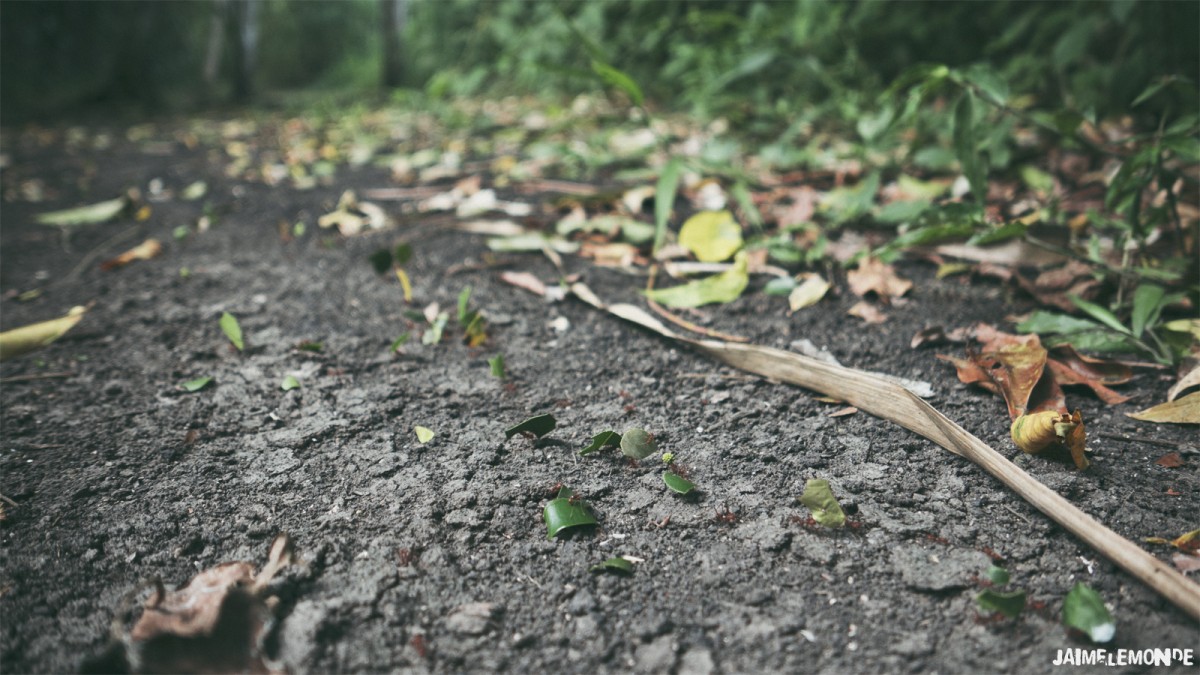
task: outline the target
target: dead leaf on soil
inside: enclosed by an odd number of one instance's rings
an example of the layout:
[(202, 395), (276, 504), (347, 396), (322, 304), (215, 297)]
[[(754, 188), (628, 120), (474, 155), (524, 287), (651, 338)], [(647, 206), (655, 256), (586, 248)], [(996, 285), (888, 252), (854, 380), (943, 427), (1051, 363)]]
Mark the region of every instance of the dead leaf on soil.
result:
[(1193, 387), (1200, 386), (1200, 361), (1197, 361), (1187, 370), (1181, 375), (1179, 381), (1168, 390), (1167, 401), (1175, 401), (1181, 393)]
[(267, 564), (255, 575), (253, 563), (242, 561), (225, 563), (200, 572), (186, 586), (169, 593), (159, 585), (155, 593), (146, 601), (144, 611), (129, 633), (129, 649), (134, 652), (130, 660), (141, 672), (269, 672), (261, 647), (274, 603), (266, 597), (266, 587), (278, 572), (293, 563), (292, 543), (286, 534), (279, 534), (272, 543)]
[(1047, 363), (1059, 385), (1082, 385), (1091, 388), (1098, 398), (1110, 406), (1128, 401), (1129, 397), (1109, 389), (1106, 385), (1113, 384), (1123, 384), (1132, 379), (1132, 370), (1127, 366), (1115, 362), (1083, 356), (1076, 351), (1070, 344), (1053, 347)]
[(862, 260), (857, 268), (847, 273), (847, 280), (853, 293), (861, 297), (874, 291), (881, 300), (887, 302), (893, 298), (904, 296), (913, 286), (912, 282), (898, 276), (895, 272), (893, 267), (872, 256), (868, 256)]
[(1070, 300), (1071, 295), (1086, 299), (1090, 297), (1093, 289), (1100, 285), (1100, 281), (1094, 276), (1092, 267), (1084, 263), (1073, 260), (1060, 267), (1043, 272), (1034, 280), (1030, 280), (1018, 273), (1014, 275), (1019, 285), (1044, 305), (1052, 306), (1070, 313), (1078, 311), (1076, 304)]
[(1200, 392), (1195, 392), (1181, 398), (1171, 401), (1134, 413), (1126, 413), (1131, 418), (1154, 423), (1200, 424)]
[(826, 294), (831, 287), (830, 283), (818, 274), (809, 273), (803, 275), (804, 281), (794, 288), (788, 296), (789, 308), (788, 314), (790, 315), (801, 309), (817, 304)]
[(0, 333), (0, 361), (4, 361), (48, 345), (56, 340), (76, 325), (82, 318), (87, 308), (78, 306), (71, 309), (68, 314), (60, 318), (21, 327)]
[(160, 242), (153, 237), (117, 256), (101, 263), (100, 268), (104, 271), (108, 271), (125, 265), (136, 260), (148, 260), (160, 254), (163, 250)]
[(847, 314), (853, 316), (863, 319), (866, 323), (875, 324), (882, 323), (887, 321), (887, 316), (873, 305), (865, 301), (860, 301), (847, 310)]
[(385, 213), (378, 205), (368, 202), (359, 202), (353, 190), (347, 190), (342, 195), (335, 210), (318, 218), (318, 226), (322, 228), (336, 227), (343, 236), (354, 236), (365, 230), (377, 230), (385, 228), (388, 224), (388, 219)]
[(1179, 452), (1170, 452), (1156, 460), (1155, 464), (1168, 468), (1177, 468), (1183, 466), (1184, 461)]

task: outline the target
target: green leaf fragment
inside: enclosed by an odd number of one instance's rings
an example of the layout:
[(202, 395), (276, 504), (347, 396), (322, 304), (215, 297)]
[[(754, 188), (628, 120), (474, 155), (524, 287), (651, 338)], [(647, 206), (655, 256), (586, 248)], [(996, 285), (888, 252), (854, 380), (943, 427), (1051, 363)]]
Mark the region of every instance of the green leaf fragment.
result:
[(299, 381), (296, 377), (289, 375), (282, 380), (280, 387), (284, 392), (297, 388), (301, 386)]
[(517, 434), (531, 433), (539, 438), (556, 428), (556, 420), (551, 414), (544, 414), (537, 416), (531, 417), (505, 430), (506, 440)]
[(653, 435), (640, 428), (628, 429), (621, 437), (620, 447), (623, 454), (635, 460), (641, 460), (657, 452), (657, 446)]
[(380, 249), (369, 255), (369, 260), (373, 268), (377, 274), (383, 274), (387, 272), (391, 269), (393, 261), (393, 255), (386, 249)]
[(389, 346), (389, 351), (394, 353), (398, 351), (402, 346), (408, 342), (411, 336), (409, 332), (405, 332), (395, 339)]
[(126, 206), (127, 202), (123, 196), (115, 199), (80, 207), (44, 213), (36, 215), (36, 222), (41, 224), (61, 227), (102, 223), (112, 219), (122, 212)]
[(414, 426), (413, 429), (420, 444), (424, 444), (429, 442), (435, 435), (435, 431), (423, 426)]
[(845, 525), (846, 517), (832, 492), (829, 482), (824, 479), (808, 479), (804, 492), (800, 498), (800, 502), (811, 510), (814, 519), (821, 525), (831, 528), (839, 528)]
[(1019, 332), (1024, 333), (1053, 334), (1051, 333), (1066, 334), (1096, 330), (1101, 326), (1091, 321), (1062, 314), (1038, 310), (1030, 315), (1027, 319), (1017, 324), (1016, 328)]
[(669, 489), (679, 494), (685, 495), (690, 493), (697, 488), (694, 483), (670, 471), (665, 471), (662, 476), (664, 482)]
[(190, 393), (199, 391), (207, 386), (213, 379), (212, 377), (202, 377), (185, 382), (180, 385), (184, 390)]
[(1006, 585), (1010, 581), (1010, 576), (1007, 570), (995, 565), (990, 565), (987, 571), (987, 575), (990, 581), (994, 584), (1000, 586)]
[(460, 293), (458, 297), (457, 310), (458, 322), (464, 325), (468, 324), (474, 318), (472, 313), (469, 310), (469, 303), (472, 287), (468, 284)]
[(488, 361), (492, 375), (500, 379), (505, 379), (505, 363), (503, 354), (497, 354), (497, 355), (488, 359)]
[(413, 253), (412, 246), (408, 243), (403, 243), (396, 245), (392, 254), (394, 263), (398, 266), (402, 266), (408, 262)]
[(1147, 327), (1153, 326), (1162, 310), (1165, 292), (1162, 287), (1152, 284), (1141, 284), (1134, 293), (1131, 321), (1134, 337), (1141, 337)]
[(576, 527), (597, 525), (597, 521), (591, 513), (587, 506), (571, 489), (563, 487), (557, 497), (548, 502), (544, 510), (543, 515), (547, 530), (547, 539), (552, 539), (563, 530)]
[(1025, 591), (998, 592), (991, 589), (986, 589), (976, 595), (976, 602), (982, 610), (990, 612), (998, 612), (1011, 619), (1018, 617), (1026, 606), (1026, 595)]
[(1065, 598), (1063, 606), (1063, 622), (1067, 627), (1077, 629), (1087, 634), (1093, 642), (1102, 643), (1110, 641), (1115, 634), (1115, 621), (1106, 607), (1100, 595), (1094, 590), (1082, 582), (1077, 582)]
[(1090, 302), (1075, 295), (1068, 295), (1069, 300), (1084, 312), (1093, 318), (1111, 328), (1122, 333), (1131, 334), (1130, 329), (1121, 324), (1115, 315), (1107, 309), (1099, 305)]
[(699, 307), (706, 304), (731, 302), (739, 297), (749, 283), (748, 265), (745, 253), (741, 252), (737, 256), (734, 266), (725, 272), (673, 287), (642, 292), (650, 299), (673, 308)]
[(663, 169), (656, 186), (655, 201), (655, 234), (653, 251), (657, 252), (665, 242), (667, 233), (668, 223), (676, 195), (683, 166), (682, 162), (677, 158), (672, 158)]
[(624, 92), (629, 96), (634, 105), (641, 106), (644, 100), (643, 92), (635, 81), (628, 75), (622, 71), (598, 59), (593, 59), (591, 64), (593, 72), (601, 78), (606, 84)]
[(422, 344), (429, 345), (437, 344), (441, 341), (444, 330), (450, 315), (446, 312), (440, 312), (422, 336)]
[(322, 352), (324, 347), (323, 343), (314, 341), (305, 341), (297, 344), (297, 349), (314, 353), (318, 353)]
[(244, 343), (242, 331), (240, 325), (235, 317), (228, 312), (224, 312), (220, 318), (219, 323), (223, 332), (234, 346), (240, 351), (244, 350)]
[(600, 450), (606, 447), (615, 447), (620, 445), (623, 436), (611, 430), (607, 430), (593, 436), (591, 443), (577, 454), (582, 456), (587, 455)]
[(615, 556), (595, 565), (589, 567), (589, 572), (613, 572), (623, 574), (632, 574), (633, 570), (633, 566), (631, 562), (625, 558), (620, 556)]
[(793, 289), (797, 286), (795, 279), (788, 277), (777, 277), (768, 281), (763, 290), (764, 294), (777, 296), (784, 295), (789, 295)]
[(729, 210), (720, 211), (702, 211), (689, 218), (683, 225), (679, 234), (679, 243), (693, 253), (698, 260), (705, 262), (720, 262), (728, 259), (742, 247), (743, 243), (741, 228)]

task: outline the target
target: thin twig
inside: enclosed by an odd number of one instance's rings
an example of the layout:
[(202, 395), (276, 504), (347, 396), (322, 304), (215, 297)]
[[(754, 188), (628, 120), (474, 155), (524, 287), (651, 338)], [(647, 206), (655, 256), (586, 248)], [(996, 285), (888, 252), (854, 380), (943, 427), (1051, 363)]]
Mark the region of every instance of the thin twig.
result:
[(1144, 438), (1137, 439), (1113, 433), (1100, 432), (1096, 434), (1098, 437), (1114, 440), (1121, 442), (1135, 444), (1146, 444), (1172, 448), (1186, 448), (1193, 447), (1193, 444), (1156, 439)]
[(37, 373), (33, 374), (19, 375), (2, 378), (0, 378), (0, 383), (6, 384), (48, 379), (52, 379), (72, 377), (77, 374), (75, 371), (61, 371), (59, 372)]
[[(658, 303), (647, 296), (645, 300), (652, 310), (669, 321), (685, 329), (705, 336), (737, 343), (743, 343), (750, 342), (748, 338), (729, 334), (697, 325), (669, 312)], [(651, 268), (647, 284), (647, 291), (653, 290), (656, 276), (657, 264)]]

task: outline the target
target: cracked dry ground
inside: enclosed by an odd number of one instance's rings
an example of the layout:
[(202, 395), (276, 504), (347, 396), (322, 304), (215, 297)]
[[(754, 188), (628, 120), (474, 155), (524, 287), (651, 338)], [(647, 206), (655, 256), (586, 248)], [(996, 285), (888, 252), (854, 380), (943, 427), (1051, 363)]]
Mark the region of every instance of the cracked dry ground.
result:
[[(2, 375), (70, 374), (4, 384), (1, 493), (17, 502), (0, 528), (0, 604), (5, 672), (68, 672), (105, 647), (111, 620), (146, 579), (161, 577), (171, 587), (224, 560), (262, 561), (275, 533), (290, 532), (302, 562), (278, 581), (279, 619), (265, 649), (292, 672), (387, 671), (638, 672), (1050, 672), (1057, 649), (1079, 647), (1058, 622), (1062, 598), (1076, 580), (1086, 580), (1113, 606), (1118, 628), (1114, 648), (1195, 647), (1198, 629), (1185, 615), (1073, 539), (976, 467), (889, 423), (862, 414), (836, 418), (810, 392), (742, 375), (571, 301), (549, 303), (498, 281), (481, 237), (442, 227), (437, 219), (411, 215), (395, 230), (340, 241), (311, 226), (344, 189), (386, 186), (385, 170), (343, 170), (332, 185), (304, 191), (227, 180), (205, 152), (176, 145), (154, 155), (120, 139), (106, 150), (73, 152), (12, 142), (6, 178), (38, 176), (60, 191), (55, 203), (3, 202), (0, 250), (4, 292), (55, 283), (35, 302), (2, 304), (6, 327), (57, 316), (72, 305), (96, 301), (83, 324), (40, 353), (3, 365)], [(1130, 540), (1194, 529), (1200, 482), (1194, 470), (1157, 467), (1158, 445), (1094, 439), (1094, 467), (1087, 472), (1013, 451), (1002, 401), (958, 384), (952, 369), (907, 344), (920, 327), (993, 321), (1029, 307), (997, 285), (934, 279), (930, 266), (904, 263), (900, 270), (917, 283), (909, 300), (877, 327), (844, 315), (853, 300), (839, 277), (837, 296), (788, 318), (782, 300), (761, 294), (761, 279), (737, 302), (708, 311), (712, 327), (781, 348), (807, 338), (846, 364), (931, 382), (936, 407)], [(65, 250), (59, 231), (32, 224), (33, 213), (106, 198), (156, 178), (177, 188), (203, 177), (223, 217), (210, 231), (172, 242), (171, 229), (200, 215), (197, 203), (163, 201), (146, 221), (82, 227)], [(387, 348), (406, 327), (398, 284), (377, 276), (365, 259), (375, 250), (407, 236), (417, 308), (435, 300), (450, 309), (466, 284), (490, 322), (490, 341), (484, 348), (465, 348), (452, 325), (443, 344)], [(686, 501), (665, 490), (653, 461), (635, 467), (610, 454), (576, 456), (593, 433), (644, 426), (690, 467), (701, 497)], [(1129, 388), (1136, 401), (1115, 409), (1073, 391), (1092, 429), (1138, 438), (1191, 443), (1189, 431), (1134, 422), (1122, 413), (1162, 399), (1168, 382), (1144, 370)], [(999, 556), (1035, 605), (1016, 621), (981, 621), (973, 599), (990, 556)], [(579, 490), (601, 521), (597, 530), (548, 542), (541, 511), (559, 481)], [(837, 533), (807, 528), (797, 497), (811, 477), (827, 477), (861, 526)], [(151, 235), (168, 243), (164, 255), (105, 274), (90, 266), (69, 276), (89, 250), (132, 227), (134, 232), (105, 250), (111, 256)], [(565, 263), (606, 299), (635, 301), (640, 279), (567, 256)], [(503, 428), (543, 411), (560, 421), (547, 442), (504, 441)], [(589, 566), (617, 553), (644, 558), (630, 577), (588, 573)], [(224, 310), (239, 316), (248, 344), (244, 354), (231, 350), (216, 321)], [(555, 269), (540, 255), (513, 255), (498, 262), (551, 279)], [(278, 225), (303, 219), (311, 225), (306, 236), (282, 242)], [(215, 384), (193, 395), (178, 391), (177, 383), (208, 374)], [(487, 358), (501, 352), (508, 363), (508, 382), (491, 377)], [(74, 181), (89, 165), (97, 169), (87, 193)], [(320, 355), (293, 348), (305, 339), (325, 343)], [(414, 424), (436, 430), (432, 442), (418, 444)], [(291, 372), (303, 386), (284, 393), (278, 383)]]

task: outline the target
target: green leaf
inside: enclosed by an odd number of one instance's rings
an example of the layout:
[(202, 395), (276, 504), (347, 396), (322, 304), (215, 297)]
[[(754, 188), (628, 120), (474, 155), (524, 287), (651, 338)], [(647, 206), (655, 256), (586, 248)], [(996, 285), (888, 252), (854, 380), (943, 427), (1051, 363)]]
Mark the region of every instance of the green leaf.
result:
[(547, 539), (552, 539), (563, 530), (576, 527), (597, 525), (597, 522), (585, 503), (577, 498), (576, 493), (565, 487), (560, 490), (558, 497), (550, 501), (544, 509), (543, 517), (547, 528)]
[(213, 379), (212, 377), (202, 377), (182, 383), (180, 386), (186, 391), (190, 393), (199, 391), (207, 386)]
[(598, 59), (593, 59), (591, 64), (593, 72), (597, 74), (606, 84), (625, 92), (636, 106), (642, 106), (644, 101), (644, 94), (638, 85), (632, 78), (622, 71)]
[(976, 595), (976, 602), (982, 610), (990, 612), (998, 612), (1011, 619), (1017, 618), (1026, 607), (1026, 595), (1025, 591), (998, 592), (991, 589), (986, 589)]
[(731, 194), (737, 202), (743, 214), (755, 228), (761, 229), (763, 225), (763, 218), (746, 184), (743, 180), (738, 180), (731, 186)]
[(770, 280), (764, 287), (763, 292), (768, 295), (778, 296), (790, 294), (797, 285), (795, 279), (788, 277), (777, 277)]
[(632, 562), (620, 556), (614, 556), (598, 564), (589, 567), (589, 572), (614, 572), (624, 574), (632, 574), (633, 570)]
[(1180, 79), (1176, 76), (1167, 76), (1159, 79), (1150, 85), (1139, 94), (1130, 105), (1131, 108), (1139, 105), (1152, 97), (1169, 85)]
[(36, 221), (40, 224), (62, 227), (103, 223), (115, 217), (125, 209), (127, 202), (124, 196), (112, 200), (75, 208), (43, 213), (36, 216)]
[(231, 342), (239, 351), (244, 350), (244, 344), (242, 330), (236, 318), (228, 312), (224, 312), (220, 318), (219, 324), (223, 332)]
[(611, 430), (607, 430), (593, 436), (591, 443), (579, 452), (579, 455), (584, 456), (600, 450), (606, 447), (612, 447), (619, 446), (623, 436)]
[(910, 222), (917, 218), (930, 207), (931, 202), (920, 200), (914, 201), (893, 201), (879, 208), (874, 215), (874, 220), (880, 223), (891, 224)]
[(1069, 334), (1086, 331), (1093, 331), (1099, 329), (1099, 325), (1091, 321), (1067, 315), (1041, 310), (1036, 310), (1027, 319), (1017, 324), (1016, 329), (1022, 333), (1053, 334)]
[(440, 343), (444, 330), (449, 318), (448, 312), (440, 312), (422, 336), (422, 344), (429, 345)]
[(412, 427), (415, 433), (420, 444), (428, 443), (435, 435), (434, 431), (426, 427), (420, 425)]
[(980, 89), (982, 93), (993, 103), (1004, 106), (1008, 99), (1009, 91), (1007, 83), (996, 73), (986, 66), (974, 66), (962, 73), (966, 80)]
[(1114, 330), (1131, 335), (1130, 329), (1126, 327), (1107, 309), (1098, 305), (1085, 300), (1075, 295), (1068, 295), (1068, 299), (1081, 310), (1098, 321)]
[(492, 375), (502, 380), (504, 379), (506, 374), (505, 369), (505, 362), (503, 354), (497, 354), (497, 355), (488, 359), (488, 361)]
[(995, 228), (977, 233), (968, 240), (967, 244), (971, 246), (983, 246), (1008, 240), (1014, 238), (1024, 236), (1029, 226), (1019, 221), (1018, 221), (1012, 221)]
[(324, 347), (323, 343), (314, 341), (303, 341), (298, 344), (296, 348), (299, 350), (314, 353), (321, 353)]
[(389, 347), (389, 351), (394, 353), (398, 351), (402, 346), (408, 342), (411, 336), (409, 332), (405, 332), (394, 340)]
[(1067, 627), (1076, 629), (1086, 633), (1093, 642), (1102, 643), (1110, 641), (1115, 633), (1115, 622), (1098, 593), (1082, 582), (1077, 582), (1065, 598), (1063, 606), (1063, 622)]
[(299, 380), (295, 377), (291, 375), (287, 375), (280, 384), (281, 390), (286, 391), (301, 387)]
[(749, 282), (747, 258), (743, 252), (738, 254), (734, 266), (725, 272), (681, 285), (663, 289), (658, 289), (642, 292), (650, 299), (673, 308), (696, 307), (707, 304), (732, 302), (740, 296)]
[(664, 482), (670, 490), (682, 495), (690, 494), (696, 488), (695, 484), (688, 480), (670, 471), (665, 471), (662, 476)]
[(465, 325), (473, 319), (473, 313), (469, 312), (469, 303), (472, 287), (468, 284), (460, 293), (458, 297), (457, 308), (458, 323)]
[(1023, 182), (1031, 189), (1043, 196), (1048, 196), (1053, 193), (1054, 183), (1054, 178), (1048, 173), (1032, 165), (1025, 165), (1020, 168), (1020, 174)]
[(181, 193), (182, 200), (193, 201), (201, 198), (207, 193), (207, 184), (203, 181), (197, 181), (188, 185)]
[(1080, 351), (1103, 352), (1140, 352), (1143, 348), (1133, 341), (1132, 336), (1116, 332), (1104, 327), (1100, 327), (1091, 331), (1083, 331), (1050, 339), (1042, 340), (1046, 347), (1064, 343), (1069, 343)]
[(1141, 284), (1134, 292), (1131, 320), (1133, 335), (1140, 338), (1147, 327), (1155, 324), (1164, 304), (1165, 291), (1162, 287), (1151, 284)]
[(880, 185), (880, 173), (876, 170), (854, 186), (838, 188), (831, 190), (820, 199), (820, 207), (822, 211), (828, 213), (835, 223), (842, 223), (857, 218), (870, 212)]
[(742, 247), (743, 243), (741, 228), (727, 209), (720, 211), (702, 211), (689, 218), (683, 225), (679, 233), (679, 243), (690, 251), (702, 262), (719, 262), (727, 260)]
[(844, 526), (846, 521), (845, 515), (832, 492), (829, 482), (824, 479), (808, 479), (804, 492), (799, 499), (802, 504), (809, 508), (818, 523), (828, 528), (840, 528)]
[(657, 252), (665, 242), (669, 220), (676, 195), (683, 166), (682, 162), (677, 158), (672, 158), (663, 168), (656, 186), (655, 203), (655, 234), (653, 251)]
[(411, 245), (408, 243), (401, 243), (396, 245), (392, 254), (393, 261), (398, 266), (402, 266), (408, 262), (412, 255), (413, 251)]
[(383, 274), (391, 270), (393, 259), (393, 255), (386, 249), (378, 249), (368, 257), (373, 268), (377, 274)]
[(990, 581), (994, 584), (1000, 586), (1008, 584), (1010, 580), (1010, 576), (1007, 570), (993, 564), (989, 566), (986, 573)]
[(954, 126), (953, 133), (955, 153), (970, 186), (975, 202), (982, 204), (987, 195), (986, 170), (982, 157), (978, 150), (978, 136), (974, 120), (974, 94), (969, 90), (965, 90), (954, 110)]
[(621, 437), (620, 446), (622, 453), (626, 456), (639, 461), (657, 452), (657, 445), (653, 435), (640, 428), (633, 428), (626, 431)]
[(517, 434), (531, 433), (539, 438), (556, 428), (556, 419), (549, 413), (529, 418), (505, 430), (506, 440)]

